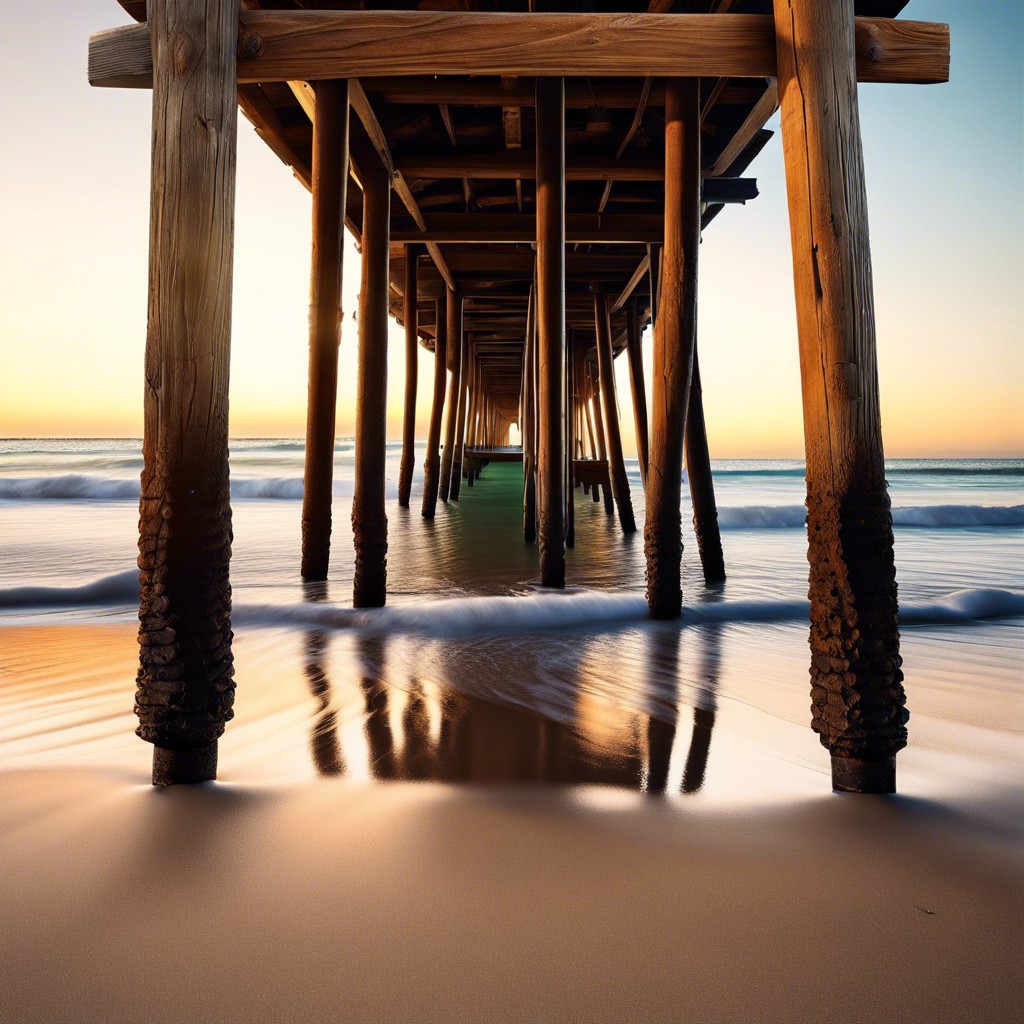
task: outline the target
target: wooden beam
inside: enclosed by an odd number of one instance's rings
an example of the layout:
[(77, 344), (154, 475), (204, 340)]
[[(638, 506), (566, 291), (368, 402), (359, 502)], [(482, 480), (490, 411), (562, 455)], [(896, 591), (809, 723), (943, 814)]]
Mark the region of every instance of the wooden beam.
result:
[[(490, 214), (486, 216), (459, 214), (434, 214), (426, 219), (426, 231), (421, 231), (412, 221), (397, 219), (392, 224), (392, 240), (402, 242), (421, 242), (498, 244), (506, 242), (532, 243), (536, 236), (536, 218), (530, 214)], [(566, 242), (626, 243), (661, 242), (663, 235), (663, 218), (657, 215), (589, 214), (566, 214), (565, 219)]]
[[(667, 76), (774, 77), (776, 67), (775, 34), (771, 15), (542, 14), (482, 12), (356, 11), (312, 11), (254, 11), (242, 13), (238, 81), (242, 83), (392, 75)], [(929, 83), (949, 80), (949, 31), (947, 25), (877, 18), (857, 18), (856, 68), (858, 81)], [(146, 86), (152, 77), (152, 57), (146, 26), (129, 26), (93, 35), (89, 47), (89, 82), (98, 86)]]
[(754, 106), (706, 173), (707, 177), (714, 178), (725, 173), (753, 140), (755, 136), (778, 108), (778, 95), (776, 79), (770, 78), (761, 98)]
[[(535, 174), (536, 154), (528, 150), (512, 149), (487, 153), (428, 154), (404, 158), (400, 161), (402, 172), (410, 179), (450, 179), (463, 177), (500, 180), (533, 179)], [(595, 155), (589, 150), (580, 150), (566, 155), (566, 179), (574, 180), (663, 181), (663, 168), (660, 160), (643, 155), (636, 155), (621, 161), (601, 155)]]
[(441, 303), (445, 300), (439, 300), (435, 307), (434, 375), (432, 404), (424, 468), (424, 478), (421, 515), (431, 520), (435, 518), (440, 474), (440, 447), (447, 372), (447, 318)]
[(624, 306), (638, 286), (649, 273), (650, 269), (650, 256), (645, 256), (637, 266), (626, 285), (615, 301), (611, 306), (611, 313), (617, 312)]

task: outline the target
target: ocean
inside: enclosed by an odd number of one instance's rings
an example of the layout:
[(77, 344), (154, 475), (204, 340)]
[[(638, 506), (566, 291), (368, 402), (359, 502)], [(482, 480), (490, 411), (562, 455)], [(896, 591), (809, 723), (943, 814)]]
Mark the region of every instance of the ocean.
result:
[[(352, 545), (348, 522), (353, 475), (353, 441), (341, 438), (336, 447), (331, 581), (305, 586), (298, 574), (303, 444), (286, 438), (232, 442), (233, 581), (238, 716), (222, 740), (222, 766), (241, 777), (265, 780), (335, 774), (367, 779), (403, 777), (549, 779), (716, 798), (784, 797), (826, 788), (827, 756), (810, 730), (803, 466), (795, 460), (722, 460), (713, 464), (728, 579), (721, 586), (703, 584), (684, 486), (684, 615), (681, 623), (652, 623), (644, 615), (643, 490), (635, 460), (627, 464), (639, 533), (624, 537), (615, 518), (577, 489), (575, 548), (568, 552), (566, 592), (543, 592), (535, 585), (537, 550), (522, 539), (520, 465), (492, 464), (429, 524), (418, 515), (423, 453), (420, 449), (410, 511), (396, 506), (399, 442), (388, 443), (388, 608), (369, 612), (351, 610)], [(0, 766), (96, 759), (144, 764), (148, 751), (132, 735), (137, 506), (141, 454), (138, 440), (0, 441), (0, 711)], [(932, 791), (1020, 768), (1024, 722), (1024, 462), (1016, 460), (901, 460), (887, 464), (894, 515), (910, 736), (906, 761), (915, 786)]]

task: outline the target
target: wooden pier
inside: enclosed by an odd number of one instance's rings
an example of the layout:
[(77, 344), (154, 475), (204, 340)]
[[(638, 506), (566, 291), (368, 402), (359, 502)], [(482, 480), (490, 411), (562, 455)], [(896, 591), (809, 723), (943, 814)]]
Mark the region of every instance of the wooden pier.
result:
[[(406, 394), (398, 504), (410, 504), (417, 386), (433, 388), (421, 512), (429, 520), (492, 460), (523, 459), (523, 539), (538, 546), (538, 578), (547, 587), (565, 586), (565, 546), (572, 543), (576, 482), (631, 532), (643, 502), (648, 604), (655, 618), (679, 617), (682, 609), (680, 491), (686, 459), (703, 571), (709, 582), (725, 576), (697, 360), (697, 280), (700, 235), (725, 208), (757, 197), (747, 169), (771, 137), (764, 124), (781, 107), (797, 307), (807, 463), (813, 725), (832, 756), (833, 785), (842, 790), (888, 792), (895, 788), (895, 754), (906, 742), (891, 521), (884, 477), (866, 199), (857, 102), (857, 82), (930, 83), (949, 77), (948, 27), (896, 19), (905, 0), (627, 0), (610, 13), (575, 0), (545, 6), (430, 0), (416, 4), (272, 0), (120, 0), (139, 24), (99, 33), (90, 41), (89, 76), (93, 85), (152, 89), (154, 110), (151, 257), (140, 555), (142, 586), (138, 695), (139, 735), (155, 744), (154, 781), (163, 784), (215, 778), (217, 742), (232, 709), (227, 399), (230, 340), (236, 106), (313, 196), (309, 392), (301, 563), (303, 577), (321, 581), (329, 572), (334, 415), (339, 343), (358, 347), (353, 533), (355, 549), (354, 605), (381, 606), (387, 595), (387, 516), (384, 477), (388, 315), (405, 326)], [(643, 495), (631, 491), (623, 459), (612, 361), (628, 359)], [(357, 337), (340, 337), (341, 234), (346, 227), (361, 241), (362, 275)], [(435, 353), (433, 381), (417, 381), (417, 344)], [(644, 381), (641, 338), (650, 326), (655, 374)], [(513, 425), (523, 437), (521, 452), (506, 452)]]

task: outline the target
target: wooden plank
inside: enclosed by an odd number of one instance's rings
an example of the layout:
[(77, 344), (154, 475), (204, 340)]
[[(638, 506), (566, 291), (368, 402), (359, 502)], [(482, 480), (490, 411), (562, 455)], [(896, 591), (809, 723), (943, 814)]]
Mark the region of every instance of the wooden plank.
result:
[[(464, 153), (426, 154), (401, 158), (400, 164), (402, 172), (408, 179), (455, 179), (464, 177), (496, 180), (533, 179), (535, 174), (536, 154), (528, 150), (517, 149), (484, 153)], [(660, 160), (644, 155), (634, 155), (624, 160), (615, 159), (586, 150), (566, 153), (566, 179), (574, 180), (659, 181), (663, 179), (663, 167)]]
[[(550, 14), (394, 11), (320, 11), (254, 11), (241, 13), (242, 46), (237, 65), (239, 83), (401, 75), (656, 76), (775, 77), (775, 34), (770, 15)], [(921, 83), (947, 82), (949, 71), (949, 34), (948, 25), (887, 19), (857, 18), (856, 68), (858, 81)], [(93, 35), (89, 47), (89, 82), (98, 86), (146, 86), (153, 70), (146, 27), (128, 26)]]
[(404, 398), (402, 440), (403, 444), (399, 470), (398, 505), (408, 509), (415, 461), (415, 422), (418, 374), (418, 274), (419, 250), (416, 245), (405, 245), (404, 313), (403, 320), (405, 332), (406, 378)]

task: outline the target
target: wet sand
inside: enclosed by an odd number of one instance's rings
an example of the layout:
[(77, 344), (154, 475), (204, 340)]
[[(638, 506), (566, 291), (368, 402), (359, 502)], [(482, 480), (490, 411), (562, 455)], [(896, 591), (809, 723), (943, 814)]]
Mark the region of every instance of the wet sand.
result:
[[(222, 785), (157, 791), (146, 785), (149, 749), (132, 735), (133, 627), (113, 624), (4, 628), (0, 739), (0, 882), (2, 886), (0, 1019), (5, 1022), (632, 1021), (1019, 1021), (1024, 801), (1018, 784), (1021, 755), (1019, 697), (1011, 664), (976, 673), (969, 687), (930, 637), (905, 639), (916, 673), (912, 747), (901, 757), (901, 797), (837, 797), (827, 793), (827, 757), (807, 728), (803, 630), (782, 628), (775, 637), (771, 672), (758, 679), (742, 632), (686, 632), (676, 646), (649, 635), (646, 660), (663, 672), (672, 651), (682, 667), (678, 720), (637, 688), (601, 686), (596, 665), (608, 651), (580, 650), (581, 671), (529, 708), (525, 695), (483, 678), (487, 643), (449, 647), (448, 676), (466, 675), (458, 689), (414, 638), (396, 639), (383, 652), (353, 638), (314, 631), (246, 629), (238, 636), (239, 711), (222, 744)], [(643, 665), (625, 664), (622, 676), (643, 675)], [(614, 632), (594, 642), (624, 647)]]

